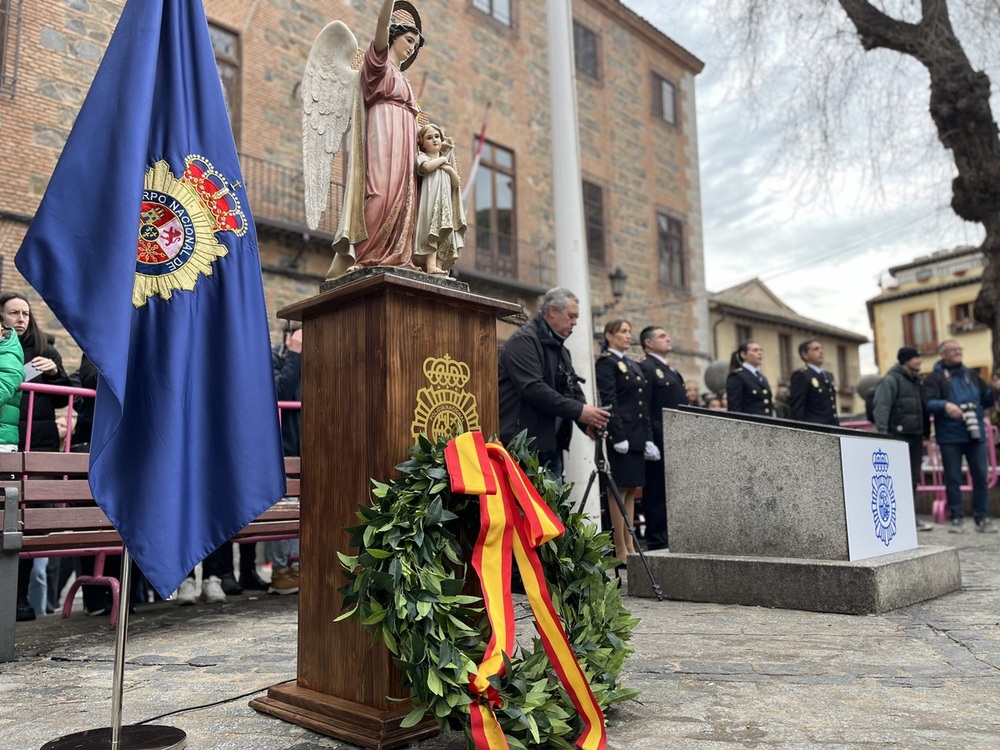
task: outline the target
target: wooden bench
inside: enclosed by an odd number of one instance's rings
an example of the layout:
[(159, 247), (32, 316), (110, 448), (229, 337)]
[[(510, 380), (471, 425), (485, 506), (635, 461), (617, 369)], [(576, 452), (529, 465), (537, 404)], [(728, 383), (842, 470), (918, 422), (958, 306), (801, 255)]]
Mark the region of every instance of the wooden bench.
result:
[[(104, 559), (109, 555), (122, 554), (122, 539), (93, 499), (88, 481), (89, 453), (24, 452), (0, 454), (0, 477), (15, 477), (0, 481), (4, 496), (0, 516), (3, 535), (0, 544), (0, 662), (12, 660), (16, 611), (17, 565), (19, 557), (96, 556), (94, 575), (78, 576), (66, 596), (62, 616), (69, 618), (78, 586), (86, 584), (108, 585), (111, 589), (113, 603), (109, 626), (115, 627), (120, 602), (119, 581), (103, 574)], [(299, 502), (283, 499), (256, 519), (234, 538), (241, 543), (295, 538), (299, 533)], [(299, 457), (285, 457), (286, 499), (299, 497)]]

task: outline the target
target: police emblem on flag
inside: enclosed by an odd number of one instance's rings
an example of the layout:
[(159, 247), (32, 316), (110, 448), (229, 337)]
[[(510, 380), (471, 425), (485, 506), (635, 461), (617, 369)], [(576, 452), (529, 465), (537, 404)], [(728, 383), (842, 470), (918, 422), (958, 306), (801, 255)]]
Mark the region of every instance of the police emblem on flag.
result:
[(246, 231), (246, 220), (239, 203), (228, 182), (207, 160), (199, 156), (188, 156), (185, 162), (185, 171), (179, 180), (172, 172), (166, 160), (157, 161), (146, 173), (140, 211), (136, 270), (132, 301), (135, 307), (142, 307), (153, 294), (169, 300), (174, 290), (193, 290), (200, 275), (211, 275), (213, 262), (226, 255), (229, 249), (216, 238), (216, 232), (230, 232), (241, 237)]
[(889, 546), (897, 531), (897, 511), (892, 479), (888, 472), (889, 468), (889, 455), (880, 449), (872, 453), (872, 461), (874, 472), (872, 478), (871, 509), (876, 537), (882, 541), (885, 546)]

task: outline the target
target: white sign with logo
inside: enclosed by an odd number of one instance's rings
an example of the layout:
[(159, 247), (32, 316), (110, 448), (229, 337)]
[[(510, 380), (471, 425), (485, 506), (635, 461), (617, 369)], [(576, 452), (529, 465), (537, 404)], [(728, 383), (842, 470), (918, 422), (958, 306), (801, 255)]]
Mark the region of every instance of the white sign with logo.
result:
[(905, 442), (883, 437), (844, 437), (840, 438), (847, 525), (849, 558), (853, 561), (917, 548), (917, 540), (908, 446)]

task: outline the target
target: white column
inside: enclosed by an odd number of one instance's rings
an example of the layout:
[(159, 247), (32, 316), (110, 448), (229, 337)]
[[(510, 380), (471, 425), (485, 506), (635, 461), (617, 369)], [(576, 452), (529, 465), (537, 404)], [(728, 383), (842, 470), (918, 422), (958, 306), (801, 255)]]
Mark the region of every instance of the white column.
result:
[[(572, 21), (571, 0), (547, 0), (553, 171), (553, 183), (557, 284), (574, 292), (579, 298), (580, 318), (574, 332), (567, 340), (576, 372), (587, 380), (581, 386), (589, 404), (594, 404), (593, 337), (589, 281), (589, 268), (585, 236), (576, 98), (576, 87), (572, 40)], [(573, 501), (579, 503), (593, 468), (594, 443), (576, 429), (565, 465), (566, 480), (577, 484)], [(599, 517), (599, 491), (596, 481), (587, 499), (585, 511), (595, 519)]]

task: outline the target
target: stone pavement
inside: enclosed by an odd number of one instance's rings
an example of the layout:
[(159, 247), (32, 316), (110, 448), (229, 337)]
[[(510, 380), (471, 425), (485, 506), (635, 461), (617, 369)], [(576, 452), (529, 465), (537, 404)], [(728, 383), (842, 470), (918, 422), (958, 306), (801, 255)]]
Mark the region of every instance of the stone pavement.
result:
[[(639, 700), (617, 708), (608, 718), (610, 749), (850, 748), (1000, 748), (1000, 535), (950, 535), (940, 526), (919, 541), (959, 546), (964, 586), (960, 592), (878, 616), (856, 616), (629, 598), (625, 601), (640, 620), (625, 680), (643, 692)], [(181, 608), (167, 602), (142, 607), (131, 617), (123, 707), (125, 723), (151, 721), (184, 729), (190, 750), (313, 750), (354, 747), (251, 710), (247, 701), (270, 685), (295, 678), (296, 596), (242, 596), (221, 604)], [(114, 635), (105, 622), (77, 614), (68, 622), (54, 615), (17, 626), (17, 661), (0, 665), (0, 750), (34, 749), (61, 735), (109, 725)], [(459, 750), (465, 746), (460, 734), (419, 742), (419, 750)]]

